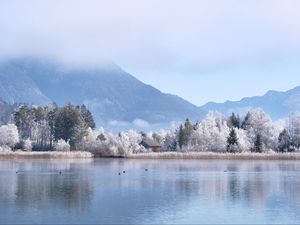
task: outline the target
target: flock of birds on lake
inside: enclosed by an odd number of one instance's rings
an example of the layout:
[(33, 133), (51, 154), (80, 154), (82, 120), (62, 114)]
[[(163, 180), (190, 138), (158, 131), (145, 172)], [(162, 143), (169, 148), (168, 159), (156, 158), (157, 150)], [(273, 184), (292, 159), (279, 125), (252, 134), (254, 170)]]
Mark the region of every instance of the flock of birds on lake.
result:
[[(16, 174), (20, 174), (18, 173), (22, 171), (16, 171)], [(62, 175), (62, 171), (59, 171), (59, 174)], [(122, 173), (125, 174), (126, 173), (125, 169)], [(120, 177), (121, 174), (121, 172), (119, 172), (118, 174)], [(147, 170), (149, 169), (145, 169), (145, 172), (149, 171)]]
[[(121, 172), (119, 172), (118, 174), (120, 177), (121, 173)], [(145, 172), (149, 171), (147, 170), (149, 169), (145, 169)], [(124, 170), (123, 173), (124, 174), (127, 172)]]
[[(126, 173), (125, 169), (121, 174), (121, 172), (118, 173), (119, 177), (123, 172), (124, 175)], [(62, 175), (62, 171), (59, 171), (59, 174)], [(145, 169), (145, 172), (148, 172), (148, 169)], [(18, 172), (20, 171), (16, 171), (16, 174), (20, 173)], [(224, 170), (225, 173), (229, 171), (225, 170)]]

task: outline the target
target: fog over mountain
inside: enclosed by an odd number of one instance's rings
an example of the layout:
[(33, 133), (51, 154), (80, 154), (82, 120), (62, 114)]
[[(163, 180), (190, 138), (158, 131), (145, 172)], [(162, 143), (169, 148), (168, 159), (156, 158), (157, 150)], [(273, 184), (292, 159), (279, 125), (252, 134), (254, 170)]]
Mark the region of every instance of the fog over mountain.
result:
[(102, 62), (101, 66), (83, 66), (61, 63), (57, 61), (44, 58), (32, 57), (21, 57), (5, 60), (0, 62), (0, 98), (2, 101), (2, 112), (5, 108), (5, 121), (8, 121), (7, 112), (12, 112), (12, 107), (8, 107), (9, 105), (23, 103), (37, 105), (46, 105), (52, 102), (63, 105), (69, 102), (80, 105), (85, 104), (90, 109), (94, 116), (98, 127), (102, 126), (116, 131), (130, 128), (139, 129), (157, 129), (169, 127), (173, 121), (182, 121), (186, 118), (196, 121), (202, 119), (208, 111), (218, 111), (227, 116), (232, 112), (234, 112), (244, 115), (249, 109), (258, 107), (263, 109), (275, 120), (288, 116), (291, 112), (300, 111), (300, 86), (286, 92), (270, 91), (263, 96), (250, 97), (244, 98), (239, 101), (227, 101), (223, 103), (217, 103), (211, 102), (199, 107), (177, 96), (163, 93), (157, 89), (149, 85), (143, 83), (131, 75), (112, 62)]
[(151, 124), (169, 124), (173, 121), (181, 121), (188, 117), (194, 120), (203, 117), (203, 112), (196, 106), (177, 96), (163, 93), (151, 86), (143, 83), (113, 63), (108, 63), (98, 67), (89, 67), (69, 65), (65, 65), (54, 61), (29, 57), (3, 61), (0, 65), (0, 74), (1, 78), (0, 91), (0, 98), (5, 101), (11, 104), (16, 103), (26, 103), (40, 105), (45, 105), (51, 102), (61, 105), (71, 102), (75, 104), (86, 104), (88, 108), (92, 111), (98, 126), (110, 127), (131, 126), (141, 127), (145, 128)]

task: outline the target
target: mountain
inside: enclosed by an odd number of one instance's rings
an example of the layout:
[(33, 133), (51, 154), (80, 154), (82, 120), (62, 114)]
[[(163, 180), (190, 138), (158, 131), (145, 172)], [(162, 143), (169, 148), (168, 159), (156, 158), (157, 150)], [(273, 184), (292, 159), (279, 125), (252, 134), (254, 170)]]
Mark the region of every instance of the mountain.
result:
[(28, 77), (28, 73), (30, 73), (30, 65), (24, 66), (26, 65), (19, 65), (16, 61), (12, 61), (8, 63), (0, 63), (0, 98), (10, 104), (19, 103), (40, 104), (38, 105), (45, 104), (51, 102), (51, 100), (45, 96), (32, 80)]
[(12, 118), (12, 114), (13, 112), (18, 106), (14, 104), (15, 105), (11, 105), (1, 100), (0, 101), (0, 125), (6, 124), (10, 122), (11, 122)]
[(261, 96), (252, 97), (244, 98), (239, 101), (227, 101), (223, 103), (218, 103), (210, 102), (199, 108), (205, 111), (213, 110), (221, 112), (225, 115), (229, 115), (233, 112), (239, 113), (243, 115), (250, 109), (260, 107), (266, 112), (275, 120), (286, 117), (292, 112), (296, 111), (300, 111), (300, 86), (295, 88), (284, 92), (274, 91), (268, 91), (265, 95)]
[(75, 104), (86, 104), (93, 114), (96, 120), (98, 126), (125, 124), (130, 123), (135, 120), (137, 124), (147, 125), (147, 122), (156, 124), (165, 123), (169, 123), (172, 121), (180, 121), (188, 117), (195, 120), (199, 118), (203, 115), (202, 111), (196, 106), (177, 96), (163, 93), (151, 86), (143, 83), (113, 63), (107, 63), (96, 68), (95, 67), (67, 66), (50, 60), (31, 58), (21, 58), (7, 61), (0, 63), (0, 72), (1, 76), (0, 89), (0, 98), (10, 103), (22, 102), (43, 105), (52, 102), (62, 105), (71, 101)]

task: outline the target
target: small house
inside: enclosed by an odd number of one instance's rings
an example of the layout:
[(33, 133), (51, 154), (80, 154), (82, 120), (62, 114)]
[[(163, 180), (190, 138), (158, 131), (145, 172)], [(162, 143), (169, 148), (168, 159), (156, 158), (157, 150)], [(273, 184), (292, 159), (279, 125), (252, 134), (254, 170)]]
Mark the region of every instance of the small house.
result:
[(149, 151), (156, 152), (160, 152), (161, 149), (161, 145), (157, 142), (153, 140), (148, 138), (144, 138), (141, 142), (140, 145), (141, 145), (147, 149)]

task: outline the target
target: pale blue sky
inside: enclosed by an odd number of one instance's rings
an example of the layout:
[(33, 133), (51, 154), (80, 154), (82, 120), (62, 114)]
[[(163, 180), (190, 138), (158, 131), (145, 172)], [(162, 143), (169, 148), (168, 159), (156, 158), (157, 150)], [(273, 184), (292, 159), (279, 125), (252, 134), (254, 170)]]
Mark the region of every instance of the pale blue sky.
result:
[[(300, 85), (300, 58), (299, 60), (291, 59), (281, 62), (267, 63), (264, 65), (255, 65), (239, 66), (218, 71), (202, 73), (191, 73), (187, 75), (183, 73), (172, 73), (168, 74), (157, 71), (154, 73), (148, 73), (144, 74), (140, 71), (135, 71), (134, 74), (140, 74), (136, 76), (146, 83), (151, 84), (165, 92), (174, 93), (188, 100), (197, 105), (201, 105), (207, 103), (208, 101), (223, 102), (227, 100), (239, 100), (244, 97), (248, 97), (260, 95), (264, 95), (269, 90), (285, 91)], [(158, 76), (152, 76), (152, 74), (158, 74)]]
[(127, 71), (143, 81), (152, 85), (165, 92), (176, 94), (198, 105), (211, 101), (221, 102), (228, 99), (236, 100), (245, 96), (262, 95), (269, 89), (286, 90), (300, 85), (300, 13), (300, 0), (149, 0), (29, 0), (25, 1), (11, 0), (0, 0), (0, 58), (12, 57), (29, 54), (54, 57), (68, 63), (97, 64), (104, 58), (112, 60)]

